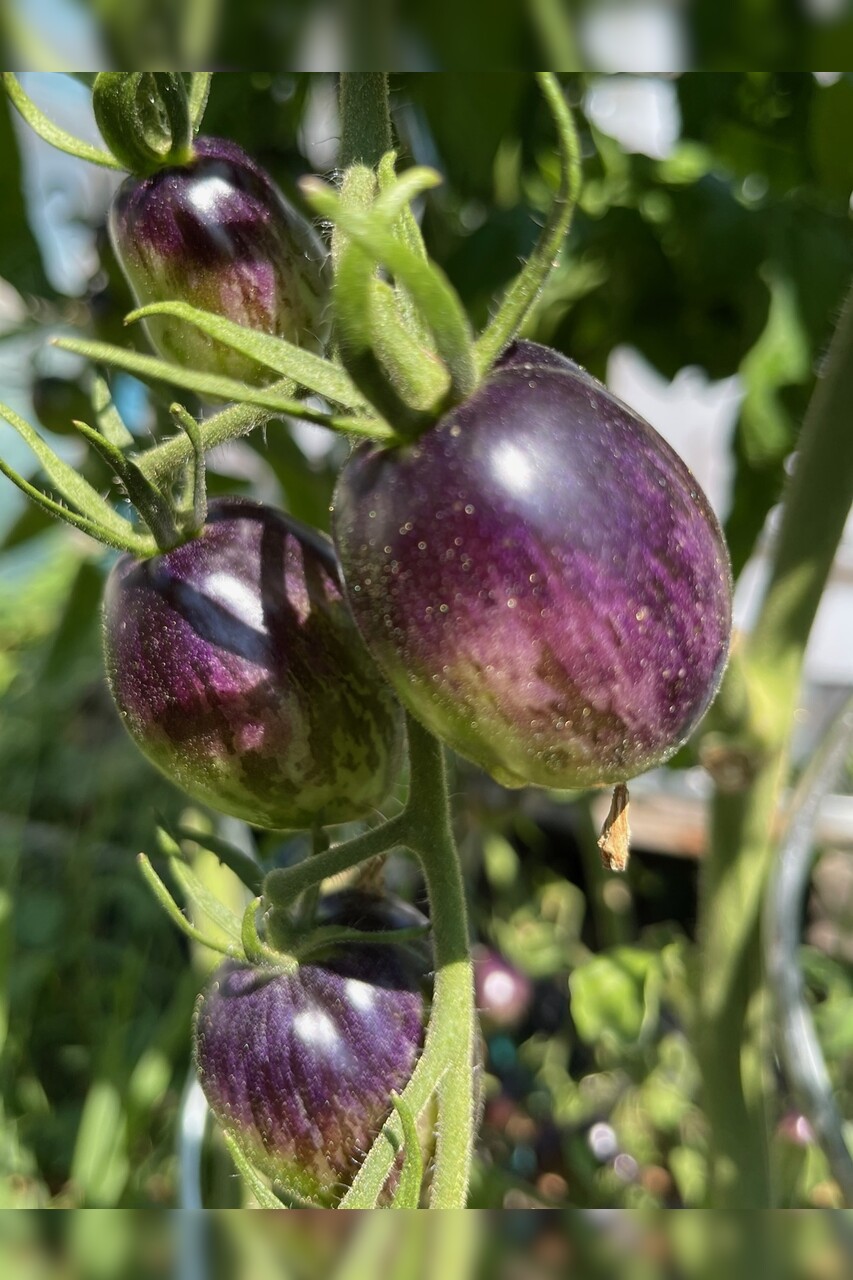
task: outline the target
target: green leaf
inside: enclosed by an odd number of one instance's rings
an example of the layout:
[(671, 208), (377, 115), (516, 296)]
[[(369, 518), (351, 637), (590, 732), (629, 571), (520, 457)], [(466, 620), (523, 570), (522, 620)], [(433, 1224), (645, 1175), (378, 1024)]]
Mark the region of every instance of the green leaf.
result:
[(170, 413), (174, 421), (186, 433), (192, 448), (192, 454), (188, 464), (188, 471), (181, 503), (181, 517), (188, 531), (199, 534), (207, 520), (206, 465), (202, 436), (197, 422), (184, 406), (179, 403), (175, 403), (170, 406)]
[[(58, 457), (42, 439), (29, 423), (7, 406), (0, 403), (0, 416), (13, 427), (38, 458), (48, 478), (56, 488), (59, 494), (93, 525), (107, 530), (119, 540), (118, 545), (127, 546), (126, 539), (135, 537), (132, 525), (114, 511), (111, 505), (80, 475), (79, 471)], [(10, 469), (4, 468), (7, 475), (20, 485), (20, 478), (15, 478)]]
[(135, 443), (134, 438), (126, 426), (115, 404), (111, 390), (105, 379), (96, 374), (92, 378), (91, 395), (92, 403), (95, 410), (97, 426), (106, 440), (122, 450), (132, 448)]
[(137, 861), (143, 876), (150, 889), (170, 920), (186, 936), (191, 940), (215, 952), (237, 959), (243, 959), (242, 948), (223, 945), (205, 935), (192, 924), (180, 909), (162, 880), (157, 874), (148, 858), (143, 852), (137, 856)]
[(170, 550), (181, 543), (182, 538), (169, 503), (132, 461), (115, 445), (84, 422), (77, 420), (74, 425), (78, 431), (115, 471), (130, 500), (153, 535), (158, 548), (161, 552)]
[(421, 1187), (423, 1178), (423, 1157), (416, 1123), (411, 1109), (399, 1094), (391, 1093), (391, 1102), (399, 1117), (403, 1132), (403, 1145), (404, 1157), (397, 1187), (393, 1197), (392, 1208), (415, 1209), (419, 1208)]
[(373, 313), (372, 335), (374, 348), (382, 363), (408, 403), (425, 410), (443, 404), (449, 392), (450, 380), (445, 367), (431, 349), (426, 347), (414, 334), (410, 327), (401, 323), (401, 309), (406, 306), (400, 290), (391, 288), (385, 281), (373, 279), (371, 297)]
[(261, 938), (257, 925), (257, 913), (265, 904), (264, 897), (258, 896), (249, 903), (244, 912), (241, 927), (241, 944), (246, 958), (250, 963), (258, 965), (269, 965), (283, 972), (294, 969), (296, 965), (295, 958), (276, 951)]
[(189, 78), (188, 94), (192, 131), (194, 135), (199, 131), (207, 104), (212, 81), (212, 73), (192, 73)]
[[(396, 238), (386, 218), (377, 215), (376, 205), (368, 211), (346, 209), (338, 195), (319, 179), (304, 179), (302, 188), (313, 207), (323, 216), (331, 218), (359, 248), (375, 262), (386, 267), (400, 284), (405, 285), (432, 334), (436, 348), (451, 376), (451, 394), (455, 401), (463, 400), (476, 386), (472, 338), (467, 318), (458, 296), (441, 270)], [(383, 208), (393, 217), (399, 206), (389, 190), (380, 196), (380, 215)]]
[(235, 1136), (227, 1130), (223, 1130), (223, 1139), (236, 1168), (259, 1207), (263, 1209), (282, 1209), (285, 1205), (273, 1192), (260, 1173), (250, 1162), (243, 1152)]
[(133, 531), (118, 537), (106, 527), (88, 518), (65, 506), (37, 488), (19, 474), (0, 458), (0, 471), (9, 479), (30, 499), (50, 515), (84, 532), (98, 541), (119, 551), (127, 551), (140, 556), (150, 555), (157, 550), (153, 540), (144, 538)]
[(237, 876), (255, 897), (261, 894), (263, 882), (263, 870), (248, 855), (234, 845), (211, 834), (200, 832), (189, 827), (179, 826), (169, 832), (175, 840), (192, 842), (214, 855)]
[(345, 372), (325, 359), (291, 343), (179, 301), (166, 301), (147, 305), (130, 312), (124, 320), (128, 324), (152, 315), (167, 314), (186, 321), (231, 349), (248, 356), (259, 364), (293, 380), (296, 384), (348, 408), (363, 407), (363, 399)]
[(537, 80), (550, 109), (557, 130), (560, 164), (560, 180), (548, 218), (537, 243), (520, 272), (505, 294), (499, 309), (478, 340), (476, 346), (477, 369), (481, 374), (490, 368), (499, 354), (517, 333), (553, 271), (556, 259), (570, 228), (582, 181), (581, 150), (572, 115), (556, 76), (549, 72), (539, 72)]
[[(204, 396), (234, 401), (244, 405), (255, 405), (339, 431), (373, 439), (394, 440), (394, 434), (388, 425), (375, 419), (324, 413), (273, 389), (253, 388), (230, 378), (196, 372), (157, 358), (130, 351), (118, 346), (101, 342), (63, 338), (55, 340), (54, 345), (97, 362), (109, 364), (141, 377), (164, 381), (190, 390)], [(206, 448), (214, 447), (208, 441), (204, 424), (200, 427)], [(213, 443), (223, 443), (222, 438)]]
[[(399, 382), (411, 384), (411, 370), (408, 380), (394, 375), (399, 371), (386, 371), (378, 357), (377, 346), (389, 355), (389, 344), (376, 334), (376, 289), (379, 284), (375, 277), (374, 262), (348, 237), (340, 248), (337, 264), (334, 295), (337, 324), (336, 329), (341, 357), (345, 366), (362, 393), (385, 420), (393, 425), (399, 435), (408, 437), (417, 435), (430, 424), (431, 416), (413, 406), (398, 389)], [(392, 313), (390, 320), (392, 331), (401, 325), (398, 317)]]
[(219, 901), (206, 887), (201, 880), (182, 859), (174, 857), (170, 863), (172, 873), (186, 896), (225, 934), (237, 945), (241, 940), (241, 922), (236, 913)]
[(2, 80), (11, 102), (35, 133), (60, 151), (73, 155), (80, 159), (114, 170), (122, 170), (123, 166), (108, 152), (89, 144), (60, 128), (41, 111), (23, 89), (14, 73), (10, 72), (2, 72)]

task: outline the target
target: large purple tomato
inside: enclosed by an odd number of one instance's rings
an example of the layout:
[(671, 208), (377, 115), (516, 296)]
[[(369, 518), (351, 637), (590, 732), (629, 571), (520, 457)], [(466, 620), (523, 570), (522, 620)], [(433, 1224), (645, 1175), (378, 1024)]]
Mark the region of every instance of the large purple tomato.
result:
[[(118, 191), (109, 213), (108, 226), (115, 253), (138, 303), (179, 300), (218, 314), (233, 321), (317, 350), (328, 327), (328, 285), (324, 267), (326, 251), (311, 226), (286, 200), (267, 173), (233, 142), (201, 137), (194, 144), (195, 159), (187, 166), (164, 168), (145, 178), (129, 177)], [(175, 317), (161, 316), (146, 321), (151, 340), (163, 356), (196, 369), (256, 382), (271, 381), (276, 375)]]
[[(428, 964), (417, 948), (356, 942), (331, 948), (326, 956), (289, 972), (234, 962), (223, 964), (199, 1000), (194, 1023), (194, 1051), (199, 1078), (214, 1114), (254, 1164), (272, 1177), (280, 1176), (303, 1195), (327, 1200), (339, 1197), (391, 1110), (390, 1092), (401, 1092), (410, 1078), (422, 1046), (425, 1012), (423, 989)], [(322, 921), (370, 931), (424, 925), (425, 919), (408, 905), (350, 890), (321, 901)]]
[(104, 598), (104, 637), (108, 681), (123, 722), (146, 756), (192, 797), (262, 827), (293, 829), (351, 820), (372, 812), (392, 788), (402, 756), (402, 717), (395, 700), (361, 640), (345, 602), (333, 548), (325, 536), (266, 506), (240, 500), (212, 503), (206, 527), (198, 537), (169, 552), (141, 562), (124, 555), (111, 571)]
[(529, 353), (492, 370), (476, 392), (412, 444), (386, 450), (367, 444), (357, 448), (340, 476), (335, 496), (333, 530), (351, 607), (368, 646), (406, 707), (432, 731), (505, 784), (573, 788), (623, 781), (671, 757), (698, 724), (718, 686), (727, 656), (731, 622), (731, 576), (727, 550), (716, 518), (688, 467), (647, 423), (590, 377), (552, 358), (534, 363)]

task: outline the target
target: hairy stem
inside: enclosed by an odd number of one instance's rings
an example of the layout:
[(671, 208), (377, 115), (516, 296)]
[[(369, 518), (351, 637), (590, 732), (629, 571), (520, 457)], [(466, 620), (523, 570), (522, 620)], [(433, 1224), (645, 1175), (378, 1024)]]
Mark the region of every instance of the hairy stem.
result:
[(388, 103), (388, 77), (386, 72), (342, 72), (340, 80), (341, 148), (338, 163), (342, 170), (356, 164), (375, 169), (381, 158), (393, 146)]
[[(409, 717), (409, 749), (411, 769), (411, 793), (403, 818), (408, 833), (407, 844), (421, 859), (429, 895), (436, 968), (433, 1004), (424, 1050), (402, 1098), (415, 1118), (438, 1093), (438, 1130), (431, 1199), (432, 1208), (456, 1208), (465, 1207), (476, 1123), (474, 1054), (477, 1029), (463, 880), (450, 824), (448, 794), (441, 746), (427, 731)], [(373, 1208), (388, 1175), (403, 1134), (399, 1117), (396, 1112), (387, 1122), (362, 1165), (341, 1207)]]
[(712, 809), (710, 855), (705, 866), (700, 907), (701, 958), (699, 1055), (712, 1140), (709, 1207), (759, 1209), (773, 1206), (767, 1132), (770, 1091), (759, 928), (760, 911), (774, 849), (773, 829), (788, 771), (787, 745), (793, 725), (806, 644), (853, 498), (853, 438), (848, 419), (853, 387), (853, 294), (847, 300), (832, 341), (823, 376), (819, 379), (800, 435), (796, 468), (787, 494), (770, 577), (756, 625), (728, 679), (731, 683), (745, 676), (746, 697), (739, 697), (740, 714), (721, 737), (735, 753), (748, 741), (753, 773), (739, 790), (718, 790)]

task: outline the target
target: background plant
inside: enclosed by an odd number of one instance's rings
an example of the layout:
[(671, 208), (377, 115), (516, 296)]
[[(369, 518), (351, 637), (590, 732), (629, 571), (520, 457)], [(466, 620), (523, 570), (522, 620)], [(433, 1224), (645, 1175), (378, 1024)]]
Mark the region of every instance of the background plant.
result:
[[(707, 946), (719, 948), (697, 1017), (691, 874), (636, 860), (629, 895), (610, 892), (591, 858), (584, 807), (539, 809), (537, 821), (463, 767), (459, 818), (478, 934), (499, 945), (538, 981), (532, 1021), (491, 1046), (492, 1091), (474, 1203), (506, 1202), (507, 1195), (594, 1203), (702, 1202), (709, 1172), (719, 1203), (746, 1187), (764, 1204), (763, 1163), (734, 1177), (725, 1165), (727, 1131), (741, 1150), (745, 1132), (766, 1152), (762, 1130), (767, 1098), (772, 1119), (786, 1107), (763, 1069), (753, 1079), (761, 1115), (742, 1116), (729, 1074), (711, 1105), (711, 1139), (719, 1154), (707, 1162), (709, 1132), (702, 1105), (716, 1067), (740, 1055), (746, 989), (729, 930), (753, 935), (757, 900), (707, 910), (726, 933), (705, 932)], [(127, 848), (152, 847), (150, 823), (137, 795), (140, 765), (112, 738), (111, 721), (101, 701), (96, 638), (92, 633), (101, 569), (82, 545), (46, 533), (46, 523), (28, 509), (6, 537), (11, 572), (13, 547), (28, 547), (13, 584), (24, 577), (33, 603), (14, 584), (15, 609), (8, 611), (10, 866), (18, 861), (19, 901), (9, 1063), (10, 1167), (20, 1179), (7, 1185), (40, 1202), (53, 1194), (92, 1204), (152, 1196), (144, 1169), (171, 1195), (168, 1128), (183, 1060), (183, 1023), (195, 983), (171, 995), (174, 1024), (157, 1026), (182, 955), (177, 941), (153, 943), (161, 935), (127, 866)], [(851, 261), (844, 195), (848, 163), (837, 121), (850, 86), (819, 87), (810, 77), (733, 77), (724, 96), (687, 77), (678, 84), (685, 134), (666, 162), (629, 156), (587, 124), (587, 187), (567, 252), (535, 318), (534, 332), (602, 374), (609, 349), (630, 340), (665, 372), (701, 362), (714, 376), (741, 369), (747, 390), (734, 447), (737, 454), (734, 505), (727, 529), (736, 567), (742, 567), (780, 483)], [(427, 123), (448, 183), (428, 199), (424, 223), (431, 249), (482, 324), (491, 297), (511, 277), (518, 255), (531, 247), (531, 206), (545, 212), (556, 184), (550, 125), (527, 77), (400, 78), (400, 98)], [(228, 462), (296, 511), (323, 521), (335, 455), (307, 467), (299, 444), (306, 436), (269, 430)], [(305, 80), (215, 84), (206, 129), (232, 132), (229, 96), (250, 102), (240, 140), (274, 168), (270, 119), (286, 139), (301, 117)], [(42, 294), (23, 315), (19, 327), (81, 314), (50, 289), (13, 183), (5, 269), (19, 287)], [(779, 1194), (790, 1203), (836, 1194), (815, 1148), (774, 1137)], [(850, 986), (843, 966), (822, 955), (812, 960), (812, 990), (824, 998), (824, 1023), (838, 1028)], [(104, 766), (80, 784), (73, 733), (104, 736)], [(75, 1011), (64, 1007), (55, 957), (88, 994)], [(741, 702), (723, 705), (727, 718), (717, 728), (752, 745)], [(151, 776), (152, 803), (177, 822), (182, 800)], [(836, 500), (819, 499), (823, 512), (844, 514), (844, 483), (850, 483), (834, 445)], [(850, 1083), (842, 1032), (827, 1041), (837, 1084)], [(130, 302), (85, 309), (106, 334)], [(90, 977), (88, 919), (112, 983)], [(789, 727), (782, 717), (773, 728), (773, 767)], [(283, 170), (292, 177), (307, 166), (283, 146)], [(795, 618), (794, 651), (801, 649), (810, 618)], [(753, 173), (767, 180), (757, 200), (743, 184)], [(457, 130), (477, 102), (478, 131)], [(766, 852), (751, 861), (760, 894)], [(57, 1044), (80, 1074), (57, 1069)], [(704, 1057), (706, 1094), (702, 1094), (693, 1047)], [(788, 699), (796, 686), (796, 667), (784, 673)], [(163, 1138), (158, 1148), (153, 1117), (162, 1108)], [(719, 814), (731, 818), (734, 801), (721, 798)], [(71, 590), (60, 627), (57, 601)]]

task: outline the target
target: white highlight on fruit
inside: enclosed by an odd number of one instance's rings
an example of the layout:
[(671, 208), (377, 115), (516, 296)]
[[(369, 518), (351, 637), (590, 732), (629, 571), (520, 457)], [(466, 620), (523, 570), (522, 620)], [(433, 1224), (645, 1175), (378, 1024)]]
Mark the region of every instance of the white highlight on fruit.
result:
[(495, 451), (492, 460), (492, 470), (495, 477), (504, 488), (515, 495), (524, 496), (532, 491), (535, 480), (534, 469), (529, 458), (521, 448), (510, 441), (505, 441)]
[(210, 575), (205, 584), (206, 593), (213, 601), (225, 607), (240, 621), (256, 629), (263, 629), (264, 622), (262, 601), (259, 594), (250, 585), (243, 583), (230, 573), (221, 572)]
[(373, 1007), (375, 1000), (375, 992), (370, 985), (357, 979), (348, 979), (345, 984), (345, 992), (348, 1002), (355, 1008), (361, 1011), (366, 1011)]
[(306, 1044), (315, 1047), (331, 1049), (339, 1042), (340, 1036), (331, 1018), (321, 1010), (312, 1009), (302, 1011), (295, 1016), (293, 1024), (294, 1034)]
[(210, 213), (215, 211), (219, 203), (232, 194), (232, 187), (225, 178), (215, 174), (210, 174), (203, 177), (190, 185), (190, 197), (194, 206), (202, 213)]

